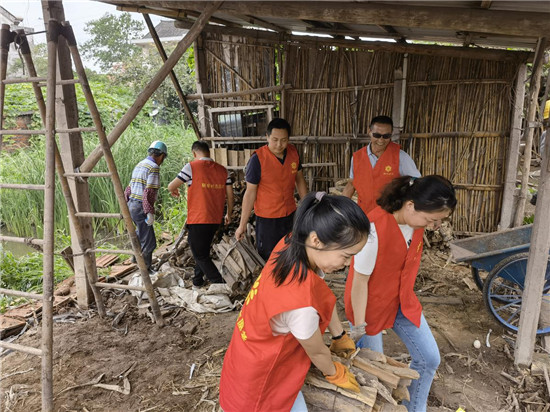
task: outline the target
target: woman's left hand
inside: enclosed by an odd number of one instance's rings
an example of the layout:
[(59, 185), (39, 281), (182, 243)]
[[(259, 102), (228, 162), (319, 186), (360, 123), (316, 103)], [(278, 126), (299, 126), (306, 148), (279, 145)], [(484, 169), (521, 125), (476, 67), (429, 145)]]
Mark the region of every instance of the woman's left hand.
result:
[(347, 333), (343, 333), (345, 334), (337, 340), (333, 340), (330, 346), (330, 351), (336, 355), (346, 359), (350, 357), (355, 352), (356, 348), (354, 341), (351, 339)]

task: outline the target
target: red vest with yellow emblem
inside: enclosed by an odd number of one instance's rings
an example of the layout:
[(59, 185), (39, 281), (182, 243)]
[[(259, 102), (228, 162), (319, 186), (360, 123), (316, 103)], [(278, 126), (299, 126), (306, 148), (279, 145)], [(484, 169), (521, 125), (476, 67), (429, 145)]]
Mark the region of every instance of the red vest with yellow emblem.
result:
[[(367, 324), (365, 332), (369, 335), (375, 335), (385, 329), (393, 327), (397, 312), (400, 306), (404, 316), (419, 328), (422, 309), (420, 302), (414, 292), (414, 285), (421, 259), (423, 244), (423, 229), (418, 229), (413, 232), (411, 244), (408, 249), (401, 231), (393, 215), (385, 211), (380, 206), (368, 214), (369, 221), (375, 224), (378, 241), (378, 251), (375, 268), (368, 281), (368, 296), (365, 320)], [(351, 288), (353, 283), (354, 271), (350, 270), (347, 280), (344, 299), (347, 318), (354, 323), (354, 315), (351, 303)], [(349, 267), (353, 269), (353, 261)]]
[[(329, 324), (335, 304), (336, 298), (323, 279), (312, 271), (308, 271), (306, 280), (300, 283), (290, 280), (290, 276), (281, 286), (276, 286), (272, 274), (275, 259), (271, 258), (249, 292), (237, 321), (223, 364), (220, 383), (220, 405), (225, 412), (288, 412), (294, 403), (299, 392), (304, 383), (311, 361), (303, 348), (292, 334), (274, 336), (269, 321), (274, 316), (287, 311), (310, 306), (316, 309), (320, 317), (319, 329), (323, 333)], [(275, 247), (274, 252), (280, 251), (284, 246), (284, 237)]]
[(258, 157), (261, 168), (261, 179), (257, 189), (257, 196), (254, 205), (255, 215), (266, 218), (279, 218), (288, 216), (296, 210), (296, 203), (294, 197), (294, 191), (299, 161), (299, 157), (296, 149), (293, 145), (289, 144), (286, 149), (286, 156), (283, 165), (279, 160), (269, 149), (267, 145), (262, 147), (255, 152)]
[(374, 169), (372, 166), (369, 159), (367, 148), (363, 148), (357, 151), (353, 155), (353, 184), (358, 194), (358, 204), (366, 215), (377, 206), (376, 201), (380, 195), (383, 189), (390, 181), (399, 176), (399, 159), (400, 147), (397, 143), (390, 142), (383, 153), (378, 159)]
[(213, 161), (207, 160), (195, 160), (190, 163), (192, 171), (192, 182), (188, 189), (188, 209), (187, 224), (219, 224), (222, 222), (226, 195), (227, 170), (221, 165)]

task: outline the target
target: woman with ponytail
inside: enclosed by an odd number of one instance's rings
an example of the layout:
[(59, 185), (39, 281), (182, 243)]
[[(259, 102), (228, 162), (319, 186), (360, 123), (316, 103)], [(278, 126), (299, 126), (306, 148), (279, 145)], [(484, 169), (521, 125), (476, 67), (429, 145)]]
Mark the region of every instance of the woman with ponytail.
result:
[(368, 214), (371, 225), (371, 234), (365, 247), (354, 258), (346, 284), (345, 297), (346, 315), (351, 324), (351, 335), (357, 342), (357, 347), (365, 347), (383, 353), (382, 330), (392, 328), (409, 350), (412, 360), (410, 367), (418, 371), (421, 377), (409, 386), (410, 401), (403, 401), (409, 412), (426, 412), (428, 396), (435, 372), (440, 362), (439, 348), (423, 315), (421, 305), (413, 290), (421, 259), (424, 228), (436, 229), (452, 212), (456, 204), (455, 190), (449, 180), (437, 175), (431, 175), (419, 178), (405, 176), (397, 178), (388, 184), (377, 201), (378, 206)]
[[(344, 331), (336, 311), (336, 298), (323, 279), (324, 274), (338, 270), (349, 264), (351, 257), (361, 250), (366, 243), (369, 231), (369, 222), (360, 208), (348, 198), (318, 192), (308, 194), (301, 202), (296, 214), (292, 232), (280, 241), (273, 251), (266, 265), (250, 290), (237, 321), (230, 344), (224, 359), (220, 384), (220, 404), (225, 412), (260, 411), (308, 411), (301, 390), (307, 373), (312, 363), (321, 371), (329, 382), (351, 391), (359, 392), (359, 387), (352, 373), (341, 363), (332, 361), (330, 350), (344, 356), (354, 352), (355, 344)], [(327, 328), (331, 334), (333, 341), (330, 349), (324, 344), (323, 334)]]

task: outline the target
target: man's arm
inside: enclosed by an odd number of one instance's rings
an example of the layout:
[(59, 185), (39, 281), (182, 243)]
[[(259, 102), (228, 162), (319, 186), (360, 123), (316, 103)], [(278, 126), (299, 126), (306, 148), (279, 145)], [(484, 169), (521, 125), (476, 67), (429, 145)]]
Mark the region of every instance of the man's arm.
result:
[(296, 187), (301, 200), (303, 198), (307, 195), (308, 191), (307, 185), (303, 174), (303, 170), (299, 170), (296, 174)]
[(347, 197), (351, 199), (355, 192), (355, 188), (353, 184), (353, 179), (350, 179), (344, 188), (342, 195)]
[(183, 183), (183, 181), (177, 177), (171, 181), (168, 185), (168, 189), (172, 196), (175, 197), (179, 197), (180, 195), (179, 188)]
[(246, 231), (246, 227), (252, 211), (254, 204), (257, 195), (258, 185), (247, 182), (247, 187), (243, 199), (241, 210), (241, 217), (239, 226), (235, 232), (235, 236), (237, 240), (242, 240)]
[(224, 220), (226, 225), (229, 225), (231, 221), (231, 217), (234, 205), (234, 201), (233, 186), (231, 185), (226, 185), (226, 191), (227, 209), (227, 213)]

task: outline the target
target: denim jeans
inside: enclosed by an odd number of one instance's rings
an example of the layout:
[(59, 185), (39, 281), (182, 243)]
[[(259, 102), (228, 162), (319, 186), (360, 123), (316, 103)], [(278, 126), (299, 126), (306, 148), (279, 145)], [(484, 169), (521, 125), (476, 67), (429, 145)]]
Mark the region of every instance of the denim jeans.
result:
[(306, 403), (303, 395), (301, 391), (298, 394), (294, 404), (293, 405), (290, 412), (306, 412), (308, 411)]
[[(411, 356), (412, 360), (410, 367), (418, 372), (421, 377), (417, 380), (413, 380), (409, 387), (410, 401), (403, 401), (403, 405), (407, 407), (408, 412), (426, 412), (427, 401), (431, 385), (436, 371), (440, 363), (440, 356), (437, 344), (427, 323), (423, 314), (421, 316), (421, 321), (419, 329), (401, 313), (399, 308), (394, 324), (392, 328), (406, 346)], [(357, 347), (361, 348), (364, 347), (383, 353), (383, 348), (382, 333), (373, 336), (363, 335), (357, 343)]]
[(142, 202), (131, 198), (128, 203), (130, 214), (136, 226), (136, 233), (140, 243), (143, 257), (148, 270), (151, 266), (153, 252), (157, 245), (153, 226), (150, 226), (145, 223), (147, 216), (144, 212)]

